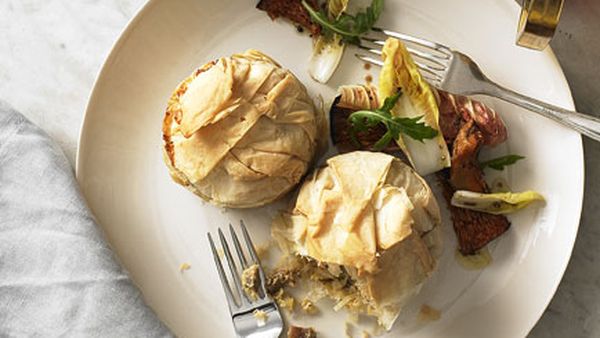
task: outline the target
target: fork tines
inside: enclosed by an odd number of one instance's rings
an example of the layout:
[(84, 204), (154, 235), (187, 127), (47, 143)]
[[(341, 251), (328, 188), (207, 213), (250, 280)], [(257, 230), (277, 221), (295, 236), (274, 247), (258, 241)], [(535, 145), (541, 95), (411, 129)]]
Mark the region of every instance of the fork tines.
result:
[[(237, 256), (237, 264), (234, 259), (228, 243), (222, 230), (218, 228), (218, 234), (231, 277), (233, 281), (229, 280), (226, 273), (210, 233), (207, 234), (215, 263), (231, 312), (255, 305), (256, 301), (264, 300), (268, 298), (265, 285), (265, 276), (257, 254), (244, 222), (240, 221), (240, 226), (246, 247), (249, 254), (249, 260), (245, 255), (236, 232), (231, 224), (229, 224), (229, 230)], [(258, 292), (259, 299), (255, 301), (250, 298), (243, 289), (241, 278), (242, 272), (254, 264), (258, 265), (260, 281), (260, 286)], [(230, 285), (233, 284), (233, 289)], [(240, 266), (238, 269), (238, 262)]]
[(368, 52), (370, 54), (355, 54), (356, 57), (365, 62), (379, 66), (384, 66), (380, 58), (382, 54), (382, 47), (385, 43), (385, 37), (392, 37), (400, 40), (407, 45), (407, 50), (413, 57), (415, 64), (421, 71), (424, 78), (434, 85), (438, 85), (442, 82), (451, 63), (453, 54), (450, 48), (440, 44), (420, 38), (392, 31), (379, 28), (373, 28), (372, 31), (380, 37), (374, 38), (369, 36), (361, 37), (361, 43), (358, 47)]

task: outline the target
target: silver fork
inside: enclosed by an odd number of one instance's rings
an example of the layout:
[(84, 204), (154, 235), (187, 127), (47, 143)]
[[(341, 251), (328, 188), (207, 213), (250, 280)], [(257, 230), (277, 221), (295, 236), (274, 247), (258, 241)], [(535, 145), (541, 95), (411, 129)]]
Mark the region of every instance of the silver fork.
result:
[[(454, 94), (463, 95), (481, 94), (496, 97), (539, 114), (555, 121), (595, 140), (600, 142), (600, 119), (596, 117), (561, 108), (521, 94), (501, 86), (488, 78), (471, 58), (460, 52), (438, 43), (416, 37), (379, 28), (374, 28), (373, 31), (386, 36), (396, 38), (406, 43), (408, 51), (413, 57), (424, 78), (432, 85), (437, 88)], [(381, 55), (381, 47), (386, 41), (377, 38), (363, 37), (360, 48), (374, 55)], [(369, 55), (355, 54), (358, 58), (365, 62), (380, 66), (384, 65), (382, 61)], [(370, 43), (376, 47), (366, 46)]]
[[(210, 233), (207, 234), (215, 263), (224, 290), (232, 320), (237, 337), (244, 338), (248, 337), (257, 338), (272, 338), (279, 337), (283, 329), (283, 321), (277, 305), (267, 293), (265, 285), (265, 275), (253, 244), (243, 221), (241, 221), (240, 228), (251, 260), (247, 260), (237, 235), (230, 223), (229, 229), (241, 269), (238, 268), (234, 260), (222, 230), (218, 228), (218, 234), (233, 281), (229, 281)], [(258, 299), (254, 300), (249, 297), (243, 289), (241, 279), (241, 272), (254, 264), (258, 265), (260, 284)], [(263, 311), (266, 317), (263, 322), (255, 315), (256, 311)]]

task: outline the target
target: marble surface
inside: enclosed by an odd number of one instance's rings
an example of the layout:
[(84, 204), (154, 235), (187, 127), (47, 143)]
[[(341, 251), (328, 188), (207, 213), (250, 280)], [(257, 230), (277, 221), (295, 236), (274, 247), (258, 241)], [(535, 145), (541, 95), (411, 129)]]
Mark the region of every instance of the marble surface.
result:
[[(48, 132), (63, 148), (72, 164), (74, 163), (79, 129), (89, 94), (97, 74), (112, 45), (128, 21), (145, 0), (0, 0), (0, 99), (8, 102)], [(582, 220), (574, 252), (566, 273), (553, 300), (541, 319), (532, 331), (529, 337), (600, 337), (600, 227), (596, 224), (600, 216), (600, 183), (595, 174), (600, 163), (600, 143), (584, 140), (586, 164), (586, 188)], [(600, 4), (595, 0), (568, 0), (553, 46), (569, 80), (579, 110), (600, 115), (600, 66), (597, 61), (600, 56), (600, 46), (597, 42), (597, 35), (600, 31)]]

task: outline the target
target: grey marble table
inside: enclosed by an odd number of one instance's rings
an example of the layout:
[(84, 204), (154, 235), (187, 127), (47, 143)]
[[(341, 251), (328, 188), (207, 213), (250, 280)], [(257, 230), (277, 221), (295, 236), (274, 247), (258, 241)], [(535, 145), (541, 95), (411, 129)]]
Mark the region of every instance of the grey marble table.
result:
[[(80, 0), (76, 1), (58, 0), (0, 0), (0, 99), (7, 101), (47, 131), (62, 146), (70, 161), (74, 163), (78, 132), (87, 100), (95, 78), (113, 43), (127, 22), (145, 0)], [(595, 175), (600, 164), (600, 144), (584, 139), (586, 170), (586, 191), (581, 226), (571, 261), (558, 291), (544, 315), (532, 331), (529, 337), (600, 337), (600, 227), (596, 224), (600, 216), (600, 184)], [(600, 114), (600, 38), (600, 2), (593, 0), (567, 0), (559, 32), (552, 43), (572, 88), (578, 109), (585, 112)]]

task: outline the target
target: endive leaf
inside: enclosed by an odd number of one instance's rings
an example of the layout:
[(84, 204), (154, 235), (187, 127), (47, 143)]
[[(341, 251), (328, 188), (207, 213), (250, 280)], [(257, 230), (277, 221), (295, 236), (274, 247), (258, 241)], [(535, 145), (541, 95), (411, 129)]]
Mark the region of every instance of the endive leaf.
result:
[(345, 44), (341, 43), (340, 35), (334, 34), (332, 38), (326, 37), (322, 35), (316, 38), (313, 45), (313, 52), (309, 64), (309, 74), (314, 80), (320, 83), (326, 83), (331, 77), (337, 68), (340, 62), (344, 52)]
[(481, 193), (477, 193), (469, 191), (460, 190), (455, 192), (451, 200), (452, 206), (494, 214), (508, 214), (522, 209), (526, 207), (530, 204), (536, 201), (545, 201), (544, 197), (535, 191), (528, 191), (517, 193), (508, 192), (504, 193), (493, 193), (487, 194)]
[(349, 0), (328, 0), (327, 3), (328, 14), (333, 18), (335, 19), (339, 18), (340, 15), (345, 12), (349, 2)]
[[(379, 79), (379, 94), (382, 99), (393, 96), (400, 88), (404, 94), (392, 110), (392, 116), (406, 118), (415, 118), (423, 115), (422, 122), (439, 132), (439, 112), (436, 99), (433, 92), (421, 75), (405, 46), (399, 40), (391, 38), (385, 42), (382, 57), (384, 62)], [(406, 155), (417, 172), (422, 175), (430, 174), (450, 166), (450, 155), (442, 134), (438, 133), (435, 138), (419, 141), (402, 135), (395, 140)]]

